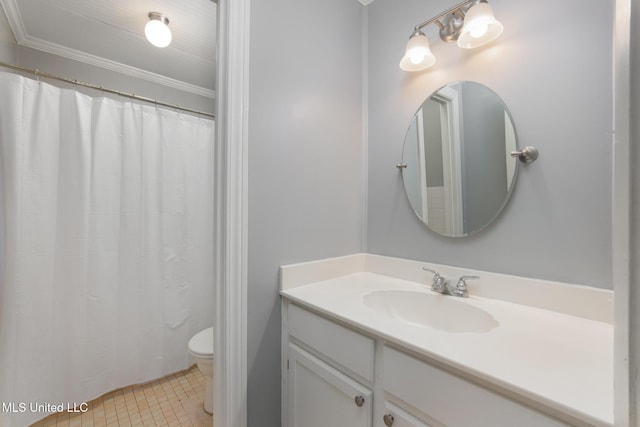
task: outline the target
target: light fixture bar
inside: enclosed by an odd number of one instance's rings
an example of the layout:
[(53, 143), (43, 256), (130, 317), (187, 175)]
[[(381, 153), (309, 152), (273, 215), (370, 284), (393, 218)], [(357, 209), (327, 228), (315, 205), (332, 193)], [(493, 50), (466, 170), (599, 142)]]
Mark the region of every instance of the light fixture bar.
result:
[(465, 6), (478, 1), (479, 0), (466, 0), (448, 9), (436, 16), (414, 27), (416, 31), (423, 28), (429, 24), (435, 22), (442, 29), (442, 24), (438, 21), (446, 16), (457, 12), (461, 12), (461, 8)]
[(405, 71), (421, 71), (434, 65), (436, 59), (430, 49), (429, 41), (421, 29), (434, 22), (440, 29), (439, 34), (441, 40), (448, 43), (456, 41), (459, 48), (470, 49), (480, 47), (496, 39), (502, 34), (503, 26), (494, 16), (493, 11), (487, 0), (465, 0), (416, 26), (407, 43), (405, 53), (400, 62), (399, 67)]
[[(463, 25), (464, 14), (461, 9), (469, 4), (480, 1), (481, 0), (466, 0), (453, 7), (446, 10), (440, 14), (416, 26), (408, 41), (404, 55), (399, 65), (402, 70), (407, 71), (420, 71), (430, 67), (437, 61), (430, 48), (428, 39), (421, 29), (434, 22), (440, 27), (440, 38), (445, 41), (449, 42), (457, 40)], [(440, 19), (447, 16), (447, 21), (443, 24)]]

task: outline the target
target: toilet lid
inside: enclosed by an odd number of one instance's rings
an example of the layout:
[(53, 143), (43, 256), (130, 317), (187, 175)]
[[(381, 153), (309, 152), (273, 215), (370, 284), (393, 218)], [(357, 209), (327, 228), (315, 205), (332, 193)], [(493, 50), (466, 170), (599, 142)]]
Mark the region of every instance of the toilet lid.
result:
[(214, 343), (214, 339), (213, 326), (200, 332), (193, 336), (190, 340), (188, 344), (189, 349), (192, 353), (203, 356), (208, 356), (213, 357)]

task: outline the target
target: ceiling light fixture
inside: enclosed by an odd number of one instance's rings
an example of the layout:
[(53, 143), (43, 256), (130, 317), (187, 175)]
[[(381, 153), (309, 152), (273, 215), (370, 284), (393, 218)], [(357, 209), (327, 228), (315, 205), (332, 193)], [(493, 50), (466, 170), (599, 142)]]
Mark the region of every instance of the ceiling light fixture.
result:
[(400, 68), (406, 71), (420, 71), (430, 67), (435, 63), (435, 56), (431, 53), (428, 40), (421, 29), (434, 22), (439, 28), (439, 34), (441, 39), (446, 42), (452, 42), (457, 41), (457, 45), (462, 48), (469, 49), (479, 47), (496, 39), (502, 34), (503, 26), (494, 16), (493, 11), (487, 0), (467, 0), (416, 26), (407, 44), (405, 54), (400, 63)]
[(162, 48), (167, 46), (171, 43), (172, 35), (168, 26), (169, 20), (164, 14), (157, 12), (148, 12), (149, 21), (145, 27), (145, 35), (149, 42), (155, 46)]

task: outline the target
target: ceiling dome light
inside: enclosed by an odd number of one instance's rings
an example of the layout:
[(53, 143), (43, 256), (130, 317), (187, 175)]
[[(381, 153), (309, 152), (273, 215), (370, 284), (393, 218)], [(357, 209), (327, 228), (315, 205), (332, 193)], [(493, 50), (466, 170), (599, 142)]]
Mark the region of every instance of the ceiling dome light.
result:
[(150, 20), (145, 27), (145, 34), (149, 42), (155, 46), (162, 48), (167, 46), (171, 43), (172, 35), (168, 26), (169, 20), (166, 16), (158, 12), (149, 12), (148, 16)]
[(491, 6), (485, 2), (480, 2), (471, 7), (467, 12), (465, 16), (464, 23), (461, 33), (457, 41), (457, 45), (462, 48), (470, 49), (478, 47), (497, 39), (503, 33), (503, 26), (494, 16)]
[(399, 65), (402, 70), (407, 71), (420, 71), (430, 67), (435, 64), (436, 60), (430, 49), (429, 42), (427, 38), (423, 32), (417, 29), (411, 36), (407, 44), (405, 53)]

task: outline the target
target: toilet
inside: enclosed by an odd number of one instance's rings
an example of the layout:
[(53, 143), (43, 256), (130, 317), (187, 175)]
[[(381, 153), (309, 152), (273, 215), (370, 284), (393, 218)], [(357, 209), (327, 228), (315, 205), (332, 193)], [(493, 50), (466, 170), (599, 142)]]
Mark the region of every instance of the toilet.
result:
[(205, 377), (206, 381), (204, 403), (204, 409), (208, 414), (213, 414), (213, 377), (214, 369), (213, 365), (214, 349), (214, 334), (213, 327), (211, 327), (199, 332), (190, 339), (188, 343), (188, 348), (190, 353), (194, 358), (198, 368)]

